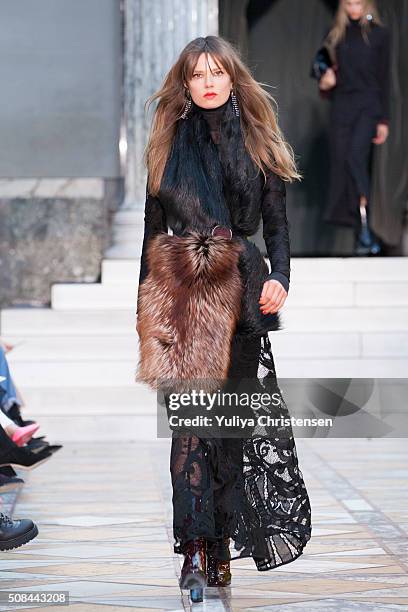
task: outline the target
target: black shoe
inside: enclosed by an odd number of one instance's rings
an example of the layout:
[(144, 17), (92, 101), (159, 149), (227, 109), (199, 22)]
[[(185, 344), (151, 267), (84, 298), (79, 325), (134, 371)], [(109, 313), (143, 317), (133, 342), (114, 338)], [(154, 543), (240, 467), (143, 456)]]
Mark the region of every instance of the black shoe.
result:
[(49, 459), (53, 455), (46, 448), (36, 454), (25, 447), (18, 447), (9, 437), (3, 428), (0, 425), (0, 467), (9, 466), (30, 470)]
[(2, 513), (0, 513), (0, 551), (10, 550), (19, 547), (33, 539), (38, 535), (38, 528), (30, 519), (13, 520)]
[(10, 477), (0, 474), (0, 494), (12, 491), (19, 488), (23, 483), (24, 485), (24, 480), (20, 478), (16, 477)]
[(35, 445), (33, 446), (39, 446), (40, 441), (41, 442), (46, 444), (50, 444), (46, 441), (46, 436), (44, 435), (42, 436), (37, 436), (30, 439), (26, 444), (26, 446), (31, 444), (34, 440), (35, 441)]
[(367, 224), (362, 224), (360, 232), (356, 237), (354, 250), (356, 255), (360, 256), (377, 255), (381, 254), (382, 247), (380, 241), (372, 230), (368, 226)]
[(24, 446), (24, 448), (26, 448), (32, 452), (37, 453), (45, 449), (48, 449), (50, 445), (49, 444), (46, 440), (43, 439), (33, 438), (27, 442)]
[(45, 440), (37, 438), (33, 438), (28, 442), (26, 443), (25, 448), (29, 448), (28, 449), (35, 454), (45, 449), (49, 452), (54, 453), (61, 449), (64, 445), (57, 444), (51, 445)]
[(8, 477), (11, 478), (17, 477), (17, 474), (13, 468), (9, 466), (2, 466), (4, 467), (0, 467), (0, 474)]
[(63, 445), (57, 444), (53, 445), (49, 445), (47, 448), (48, 452), (49, 452), (52, 454), (56, 453), (56, 452), (62, 448), (63, 448)]
[(35, 423), (35, 421), (31, 420), (24, 420), (21, 415), (20, 406), (16, 403), (14, 403), (8, 411), (4, 411), (5, 413), (10, 419), (14, 421), (14, 423), (20, 427), (23, 427)]
[(45, 449), (35, 453), (24, 447), (16, 447), (16, 449), (11, 449), (1, 453), (0, 456), (0, 467), (7, 466), (12, 466), (12, 467), (26, 470), (30, 470), (35, 468), (44, 463), (52, 457), (52, 453)]
[(359, 243), (355, 246), (355, 255), (360, 256), (368, 256), (373, 255), (371, 256), (380, 255), (381, 253), (381, 246), (377, 241), (373, 242), (370, 246), (366, 246)]

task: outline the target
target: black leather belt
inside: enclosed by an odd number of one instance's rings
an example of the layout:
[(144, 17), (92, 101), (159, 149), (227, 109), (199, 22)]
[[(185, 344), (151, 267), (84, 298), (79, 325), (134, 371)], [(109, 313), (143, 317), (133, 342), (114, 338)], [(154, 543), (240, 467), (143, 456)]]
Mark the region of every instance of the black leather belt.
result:
[(173, 233), (181, 237), (187, 235), (192, 231), (201, 232), (206, 235), (210, 234), (213, 236), (220, 236), (229, 240), (235, 237), (241, 237), (245, 238), (246, 234), (240, 230), (236, 228), (233, 229), (229, 227), (219, 224), (217, 224), (210, 229), (202, 230), (189, 227)]

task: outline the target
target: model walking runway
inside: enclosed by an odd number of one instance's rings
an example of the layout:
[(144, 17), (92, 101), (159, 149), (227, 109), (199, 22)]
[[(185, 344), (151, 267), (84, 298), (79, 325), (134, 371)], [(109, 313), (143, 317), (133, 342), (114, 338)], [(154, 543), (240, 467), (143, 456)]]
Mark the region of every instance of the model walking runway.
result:
[[(144, 236), (139, 284), (137, 329), (140, 337), (140, 356), (137, 379), (168, 393), (196, 387), (201, 380), (206, 390), (215, 389), (219, 380), (225, 381), (223, 393), (245, 382), (252, 392), (277, 392), (276, 372), (268, 333), (280, 329), (279, 311), (288, 295), (290, 276), (290, 248), (287, 217), (285, 183), (299, 178), (290, 146), (284, 140), (270, 102), (270, 97), (255, 81), (230, 44), (218, 37), (208, 36), (189, 43), (167, 75), (162, 88), (151, 99), (159, 99), (146, 152), (148, 174)], [(271, 429), (268, 435), (255, 427), (250, 436), (200, 436), (193, 431), (173, 432), (170, 467), (173, 488), (174, 550), (185, 557), (179, 586), (190, 590), (193, 601), (202, 601), (204, 586), (225, 586), (231, 582), (230, 560), (251, 556), (260, 572), (297, 559), (311, 535), (310, 503), (298, 464), (295, 444), (291, 430)], [(271, 266), (270, 272), (258, 247), (248, 238), (255, 234), (262, 219), (263, 235)], [(234, 544), (237, 555), (230, 555), (230, 543)], [(282, 398), (281, 412), (288, 411)]]

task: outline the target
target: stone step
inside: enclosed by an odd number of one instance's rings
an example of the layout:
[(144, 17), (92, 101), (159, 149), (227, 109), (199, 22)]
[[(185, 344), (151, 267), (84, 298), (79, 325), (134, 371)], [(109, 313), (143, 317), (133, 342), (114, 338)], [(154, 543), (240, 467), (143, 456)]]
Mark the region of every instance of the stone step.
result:
[[(361, 334), (361, 355), (369, 357), (408, 357), (408, 332), (392, 333), (371, 332), (366, 334)], [(407, 373), (408, 371), (408, 360), (407, 362)]]
[(69, 415), (118, 415), (139, 416), (156, 414), (157, 398), (156, 393), (143, 385), (102, 387), (98, 386), (92, 387), (74, 386), (60, 387), (33, 387), (28, 380), (24, 385), (18, 385), (25, 401), (24, 414), (29, 418), (37, 418), (42, 416)]
[(0, 327), (2, 336), (29, 336), (58, 335), (62, 336), (81, 335), (90, 335), (95, 336), (104, 335), (117, 336), (134, 334), (136, 320), (135, 309), (95, 311), (71, 311), (61, 312), (47, 308), (10, 308), (1, 311)]
[(363, 307), (325, 308), (290, 308), (285, 306), (281, 312), (281, 316), (283, 327), (291, 332), (350, 332), (408, 332), (408, 307)]
[(375, 307), (384, 306), (389, 306), (393, 308), (399, 306), (408, 306), (408, 282), (381, 281), (373, 282), (356, 281), (352, 282), (339, 281), (334, 283), (321, 280), (321, 282), (293, 282), (285, 304), (287, 308), (294, 308), (305, 307), (309, 308), (318, 307), (353, 307), (357, 308), (371, 306)]
[(383, 282), (363, 282), (355, 284), (355, 306), (388, 306), (392, 307), (408, 305), (408, 282), (396, 282), (383, 280)]
[(134, 280), (126, 282), (108, 285), (93, 283), (74, 283), (54, 284), (51, 289), (51, 304), (53, 309), (57, 311), (68, 311), (72, 310), (81, 311), (93, 311), (134, 309), (136, 312), (137, 296), (137, 285)]
[(140, 271), (140, 261), (133, 259), (105, 259), (102, 261), (101, 276), (102, 284), (107, 285), (127, 284), (129, 281), (138, 284)]
[(328, 359), (293, 359), (277, 358), (275, 364), (277, 377), (288, 378), (402, 378), (406, 378), (408, 362), (406, 358), (392, 358), (382, 359), (372, 358), (340, 359), (336, 358)]
[[(3, 310), (1, 314), (1, 334), (6, 338), (10, 336), (41, 336), (46, 335), (71, 336), (76, 335), (99, 336), (123, 336), (134, 337), (136, 316), (132, 310), (104, 311), (59, 311), (43, 308), (17, 308)], [(281, 318), (284, 329), (293, 332), (403, 332), (408, 331), (408, 307), (395, 306), (366, 307), (296, 307), (285, 305), (281, 311)]]
[(55, 335), (31, 336), (7, 335), (7, 341), (16, 347), (8, 354), (8, 358), (11, 363), (26, 361), (42, 362), (47, 361), (90, 361), (131, 360), (137, 358), (139, 350), (139, 340), (135, 330), (133, 334), (110, 336), (101, 335), (97, 336), (76, 334), (71, 336)]
[[(53, 389), (57, 387), (99, 387), (102, 395), (106, 387), (133, 387), (138, 383), (134, 382), (135, 365), (134, 361), (121, 361), (97, 363), (91, 362), (56, 362), (52, 361), (39, 363), (33, 362), (17, 362), (13, 364), (13, 376), (21, 389), (25, 386)], [(368, 376), (385, 377), (397, 377), (406, 376), (408, 363), (407, 358), (322, 358), (284, 358), (275, 354), (277, 370), (280, 376), (299, 377), (364, 377)]]
[[(298, 282), (312, 281), (317, 282), (322, 280), (329, 281), (362, 282), (373, 281), (401, 281), (408, 282), (408, 267), (406, 257), (380, 257), (376, 258), (352, 257), (312, 257), (308, 258), (302, 257), (291, 257), (291, 280)], [(102, 284), (120, 284), (134, 281), (138, 283), (139, 273), (139, 260), (113, 260), (105, 259), (102, 263)]]
[[(291, 287), (287, 302), (287, 306), (349, 306), (408, 305), (408, 268), (404, 257), (371, 259), (349, 258), (292, 258), (291, 269)], [(134, 309), (136, 304), (139, 273), (139, 263), (135, 260), (103, 260), (102, 265), (102, 284), (94, 283), (64, 283), (54, 284), (51, 291), (51, 302), (54, 310), (111, 310)]]
[[(313, 357), (399, 357), (408, 356), (408, 332), (334, 332), (293, 332), (285, 330), (270, 333), (270, 338), (274, 352), (278, 358)], [(82, 336), (78, 335), (68, 336), (7, 336), (8, 341), (16, 348), (8, 354), (9, 363), (60, 361), (69, 362), (82, 361), (107, 361), (116, 360), (137, 361), (140, 346), (135, 332), (133, 336)]]
[(340, 282), (396, 282), (400, 281), (404, 282), (408, 282), (408, 267), (406, 257), (387, 257), (371, 258), (361, 257), (303, 258), (291, 257), (291, 281), (296, 282), (304, 282), (307, 280), (314, 282), (318, 282), (323, 280)]
[(110, 415), (75, 415), (75, 419), (70, 415), (42, 416), (40, 421), (41, 427), (38, 433), (45, 435), (50, 443), (81, 442), (88, 442), (92, 445), (95, 441), (107, 443), (107, 458), (110, 452), (115, 452), (115, 447), (110, 446), (114, 443), (119, 443), (127, 441), (146, 440), (157, 440), (157, 423), (155, 415), (140, 415), (140, 416), (118, 413)]
[(135, 387), (136, 358), (135, 360), (97, 361), (78, 360), (74, 361), (53, 360), (37, 362), (23, 361), (9, 362), (12, 366), (12, 374), (18, 385), (22, 387), (28, 384), (32, 387), (46, 387), (50, 389), (57, 387), (99, 387), (102, 394), (105, 387)]
[(316, 358), (359, 358), (408, 357), (408, 332), (388, 333), (366, 332), (361, 333), (357, 332), (294, 332), (280, 331), (269, 334), (273, 352), (277, 359)]
[[(13, 376), (25, 400), (25, 416), (37, 419), (48, 439), (118, 442), (123, 440), (156, 439), (157, 394), (145, 385), (134, 383), (139, 346), (135, 325), (139, 262), (135, 260), (103, 260), (102, 265), (102, 284), (57, 284), (52, 287), (52, 308), (15, 308), (1, 311), (1, 336), (17, 346), (8, 356)], [(270, 334), (278, 379), (291, 377), (336, 378), (406, 377), (408, 369), (408, 269), (405, 258), (295, 258), (291, 259), (291, 289), (281, 316), (284, 329)]]
[[(286, 303), (287, 307), (317, 307), (386, 306), (408, 306), (408, 282), (381, 281), (373, 282), (365, 282), (361, 281), (349, 282), (344, 281), (330, 282), (322, 280), (318, 282), (303, 282), (297, 281), (292, 283)], [(52, 308), (57, 311), (94, 311), (136, 309), (137, 297), (137, 291), (131, 283), (106, 285), (94, 284), (58, 284), (53, 286), (51, 294)]]
[[(87, 284), (73, 284), (58, 284), (53, 286), (51, 294), (52, 308), (57, 311), (92, 311), (136, 309), (137, 297), (134, 287), (129, 284), (113, 284), (109, 285)], [(304, 283), (297, 282), (291, 289), (286, 304), (292, 306), (325, 306), (329, 307), (338, 306), (351, 306), (355, 304), (355, 285), (350, 282), (340, 282), (332, 283), (324, 282), (316, 283), (312, 282)], [(406, 293), (408, 294), (408, 285)], [(408, 306), (408, 297), (406, 301)]]

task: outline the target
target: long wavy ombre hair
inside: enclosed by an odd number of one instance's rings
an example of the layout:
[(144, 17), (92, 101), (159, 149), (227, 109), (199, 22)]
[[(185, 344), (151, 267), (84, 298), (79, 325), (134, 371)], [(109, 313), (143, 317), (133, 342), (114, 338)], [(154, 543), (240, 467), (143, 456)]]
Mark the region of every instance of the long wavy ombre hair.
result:
[[(346, 9), (346, 0), (340, 0), (338, 8), (335, 15), (333, 25), (326, 38), (330, 44), (334, 47), (342, 40), (345, 35), (346, 28), (349, 22), (349, 18)], [(383, 25), (376, 4), (375, 0), (363, 0), (363, 14), (360, 19), (360, 23), (362, 30), (362, 35), (366, 43), (369, 44), (368, 37), (368, 31), (372, 22)], [(367, 15), (371, 15), (371, 18), (367, 19)]]
[(283, 180), (291, 182), (295, 179), (301, 179), (302, 175), (298, 173), (292, 148), (286, 141), (278, 125), (276, 116), (272, 105), (277, 106), (274, 99), (254, 78), (241, 59), (239, 53), (231, 43), (220, 37), (211, 35), (206, 37), (198, 37), (186, 45), (164, 79), (163, 86), (146, 101), (145, 110), (149, 108), (155, 99), (159, 99), (154, 115), (148, 140), (143, 159), (148, 171), (149, 183), (148, 188), (151, 195), (157, 195), (178, 122), (181, 117), (186, 101), (184, 83), (189, 83), (200, 55), (206, 53), (207, 64), (209, 54), (217, 65), (221, 64), (230, 76), (240, 109), (241, 128), (246, 149), (253, 160), (266, 177), (264, 166), (281, 176)]

